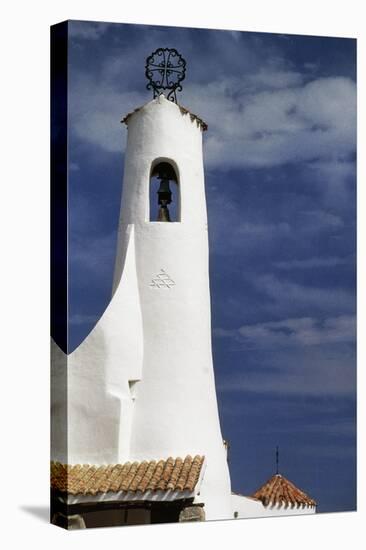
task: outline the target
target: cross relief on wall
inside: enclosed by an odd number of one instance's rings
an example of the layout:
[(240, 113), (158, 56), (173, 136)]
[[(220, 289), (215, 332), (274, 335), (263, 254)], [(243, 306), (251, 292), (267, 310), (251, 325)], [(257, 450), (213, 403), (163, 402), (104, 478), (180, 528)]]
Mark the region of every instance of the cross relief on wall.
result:
[(176, 284), (172, 278), (167, 274), (165, 270), (161, 269), (159, 273), (154, 277), (153, 277), (149, 286), (153, 288), (170, 288), (174, 286)]

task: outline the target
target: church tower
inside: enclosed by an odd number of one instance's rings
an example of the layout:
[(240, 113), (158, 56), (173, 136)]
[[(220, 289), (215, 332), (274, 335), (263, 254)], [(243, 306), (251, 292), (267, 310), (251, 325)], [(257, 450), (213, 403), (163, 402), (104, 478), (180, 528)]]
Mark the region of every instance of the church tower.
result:
[[(188, 453), (204, 455), (206, 460), (205, 483), (201, 493), (207, 492), (206, 514), (211, 510), (214, 517), (228, 517), (230, 508), (230, 483), (225, 451), (219, 422), (211, 347), (211, 333), (207, 220), (202, 153), (202, 132), (207, 128), (202, 120), (160, 95), (124, 119), (128, 127), (128, 134), (117, 260), (114, 285), (116, 289), (123, 279), (123, 261), (128, 246), (134, 246), (137, 280), (143, 328), (143, 361), (141, 379), (133, 390), (135, 399), (129, 452), (131, 460), (152, 459), (161, 456), (181, 456)], [(155, 204), (150, 198), (152, 181), (155, 173), (160, 181)], [(169, 203), (173, 185), (176, 204), (163, 205), (165, 193)], [(173, 222), (170, 212), (175, 206), (175, 218)], [(133, 243), (128, 239), (133, 226)]]
[[(185, 62), (176, 50), (158, 49), (147, 59), (146, 74), (154, 94), (153, 99), (124, 118), (128, 133), (112, 299), (104, 314), (87, 338), (67, 359), (68, 400), (67, 406), (68, 434), (62, 433), (62, 396), (57, 397), (57, 381), (54, 376), (53, 452), (56, 488), (60, 469), (65, 464), (89, 463), (108, 470), (111, 464), (135, 464), (143, 479), (150, 473), (153, 479), (160, 461), (166, 461), (162, 467), (168, 472), (169, 460), (175, 460), (177, 483), (166, 486), (184, 493), (185, 497), (194, 498), (193, 503), (203, 507), (205, 519), (228, 519), (232, 516), (231, 487), (225, 447), (220, 428), (212, 358), (208, 235), (202, 145), (202, 136), (207, 127), (201, 119), (175, 102), (185, 71)], [(167, 497), (159, 491), (151, 497), (145, 491), (143, 499), (173, 498), (172, 489)], [(89, 502), (95, 496), (75, 495), (68, 502)], [(195, 492), (189, 492), (190, 483), (179, 479), (194, 479)], [(141, 484), (146, 490), (153, 486), (147, 481)], [(67, 450), (61, 443), (67, 438)], [(131, 498), (125, 490), (123, 499)]]

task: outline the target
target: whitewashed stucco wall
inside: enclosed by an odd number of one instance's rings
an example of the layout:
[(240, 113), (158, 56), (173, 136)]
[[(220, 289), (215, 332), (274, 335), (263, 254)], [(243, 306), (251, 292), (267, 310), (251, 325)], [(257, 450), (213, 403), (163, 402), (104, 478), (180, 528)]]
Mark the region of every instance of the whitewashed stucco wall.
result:
[[(126, 248), (124, 272), (119, 286), (105, 312), (89, 335), (75, 351), (67, 356), (53, 343), (52, 379), (53, 383), (52, 408), (52, 459), (72, 463), (114, 463), (128, 459), (131, 427), (134, 401), (131, 395), (129, 382), (141, 379), (143, 351), (142, 323), (136, 276), (133, 226), (128, 226), (126, 230)], [(67, 449), (65, 450), (65, 423), (67, 423)], [(65, 401), (67, 396), (67, 411)], [(64, 388), (66, 383), (67, 395)]]
[[(79, 462), (100, 463), (163, 458), (199, 454), (205, 454), (207, 464), (199, 495), (204, 503), (207, 520), (228, 518), (232, 515), (229, 471), (219, 423), (211, 348), (211, 334), (207, 220), (202, 153), (202, 128), (196, 119), (173, 103), (160, 96), (131, 115), (128, 120), (128, 134), (122, 203), (112, 300), (104, 314), (88, 337), (67, 359), (54, 344), (53, 381), (53, 459), (73, 463)], [(176, 223), (149, 222), (149, 184), (152, 165), (162, 160), (171, 162), (177, 172), (179, 181), (181, 222)], [(68, 392), (67, 415), (68, 428), (66, 457), (64, 445), (65, 394), (57, 385), (66, 375)], [(153, 286), (152, 281), (163, 269), (175, 284), (164, 288)]]
[(236, 517), (237, 519), (246, 518), (256, 518), (263, 517), (284, 516), (314, 514), (316, 511), (316, 507), (310, 506), (296, 506), (292, 507), (290, 506), (286, 507), (283, 505), (264, 506), (261, 501), (249, 497), (241, 496), (243, 495), (232, 494), (232, 517)]
[[(128, 135), (121, 214), (121, 224), (133, 223), (135, 228), (136, 264), (144, 337), (144, 349), (142, 382), (136, 386), (136, 396), (130, 452), (132, 459), (140, 460), (165, 456), (183, 456), (187, 454), (205, 454), (207, 465), (200, 495), (205, 501), (206, 518), (228, 517), (230, 513), (230, 481), (219, 421), (214, 378), (211, 347), (210, 297), (209, 288), (207, 219), (202, 152), (202, 129), (197, 120), (161, 95), (128, 118)], [(152, 165), (161, 160), (171, 162), (178, 174), (180, 195), (180, 223), (149, 222), (149, 182)], [(158, 288), (150, 285), (162, 268), (174, 283), (170, 288)], [(117, 262), (116, 273), (120, 270)]]

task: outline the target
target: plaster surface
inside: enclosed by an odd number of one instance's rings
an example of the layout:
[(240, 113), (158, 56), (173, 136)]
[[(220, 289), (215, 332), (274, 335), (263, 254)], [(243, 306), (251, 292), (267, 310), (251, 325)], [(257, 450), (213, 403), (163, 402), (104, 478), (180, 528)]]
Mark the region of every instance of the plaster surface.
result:
[[(200, 454), (206, 456), (206, 469), (197, 498), (205, 504), (206, 519), (223, 519), (231, 516), (230, 480), (218, 414), (211, 347), (211, 335), (207, 220), (202, 151), (202, 126), (198, 120), (175, 104), (161, 96), (147, 104), (128, 117), (128, 132), (123, 191), (112, 298), (104, 314), (92, 331), (79, 347), (65, 359), (63, 352), (54, 344), (52, 375), (53, 384), (52, 459), (70, 463), (111, 463), (146, 460)], [(180, 222), (150, 222), (149, 187), (152, 168), (160, 161), (171, 162), (178, 177)], [(164, 272), (173, 284), (164, 286), (154, 285), (154, 278)], [(62, 384), (66, 380), (67, 402)]]
[(242, 495), (232, 494), (232, 517), (237, 519), (282, 516), (301, 515), (314, 514), (316, 511), (316, 507), (310, 506), (296, 506), (274, 505), (264, 506), (261, 501), (248, 497)]
[[(180, 456), (202, 454), (206, 456), (206, 469), (199, 496), (205, 501), (206, 519), (229, 517), (231, 511), (229, 474), (219, 421), (211, 349), (210, 295), (209, 288), (207, 219), (202, 152), (202, 128), (199, 122), (188, 113), (183, 112), (177, 105), (161, 96), (146, 105), (129, 117), (123, 193), (120, 221), (119, 254), (123, 258), (126, 224), (133, 224), (135, 229), (136, 269), (143, 327), (143, 356), (142, 381), (137, 386), (131, 434), (130, 453), (131, 460), (153, 459), (162, 456)], [(160, 161), (170, 162), (177, 173), (180, 199), (180, 223), (149, 222), (149, 183), (152, 168)], [(169, 287), (157, 287), (152, 284), (153, 279), (162, 269), (175, 284)], [(117, 257), (115, 279), (115, 288), (123, 271), (121, 261)]]

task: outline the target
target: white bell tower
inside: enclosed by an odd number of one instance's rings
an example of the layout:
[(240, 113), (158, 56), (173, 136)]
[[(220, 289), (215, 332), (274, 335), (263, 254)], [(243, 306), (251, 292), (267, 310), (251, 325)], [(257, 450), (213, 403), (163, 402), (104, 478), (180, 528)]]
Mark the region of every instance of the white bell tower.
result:
[[(206, 455), (206, 468), (201, 493), (205, 506), (207, 519), (230, 517), (230, 480), (219, 420), (212, 360), (207, 221), (202, 150), (202, 133), (206, 126), (200, 119), (175, 103), (160, 95), (125, 118), (128, 132), (117, 261), (115, 270), (114, 289), (118, 288), (123, 278), (123, 264), (130, 238), (130, 226), (134, 227), (134, 249), (138, 290), (143, 329), (143, 361), (141, 379), (134, 391), (135, 404), (131, 428), (130, 460), (147, 460), (162, 456)], [(151, 176), (162, 163), (169, 165), (176, 176), (178, 191), (177, 221), (151, 221), (149, 190)]]
[[(202, 134), (207, 126), (201, 119), (176, 103), (154, 90), (154, 99), (125, 117), (128, 133), (122, 198), (112, 298), (102, 317), (79, 347), (67, 356), (53, 342), (52, 350), (52, 460), (66, 465), (91, 464), (97, 469), (106, 465), (140, 464), (180, 457), (204, 457), (198, 490), (194, 495), (194, 504), (203, 505), (206, 519), (224, 519), (232, 517), (231, 488), (225, 448), (220, 427), (212, 361), (208, 237), (202, 149)], [(150, 205), (150, 182), (156, 175), (161, 182), (155, 200)], [(173, 498), (169, 493), (153, 494), (152, 499)], [(176, 186), (173, 198), (176, 204), (171, 204), (171, 186)], [(109, 498), (108, 492), (99, 498)]]

